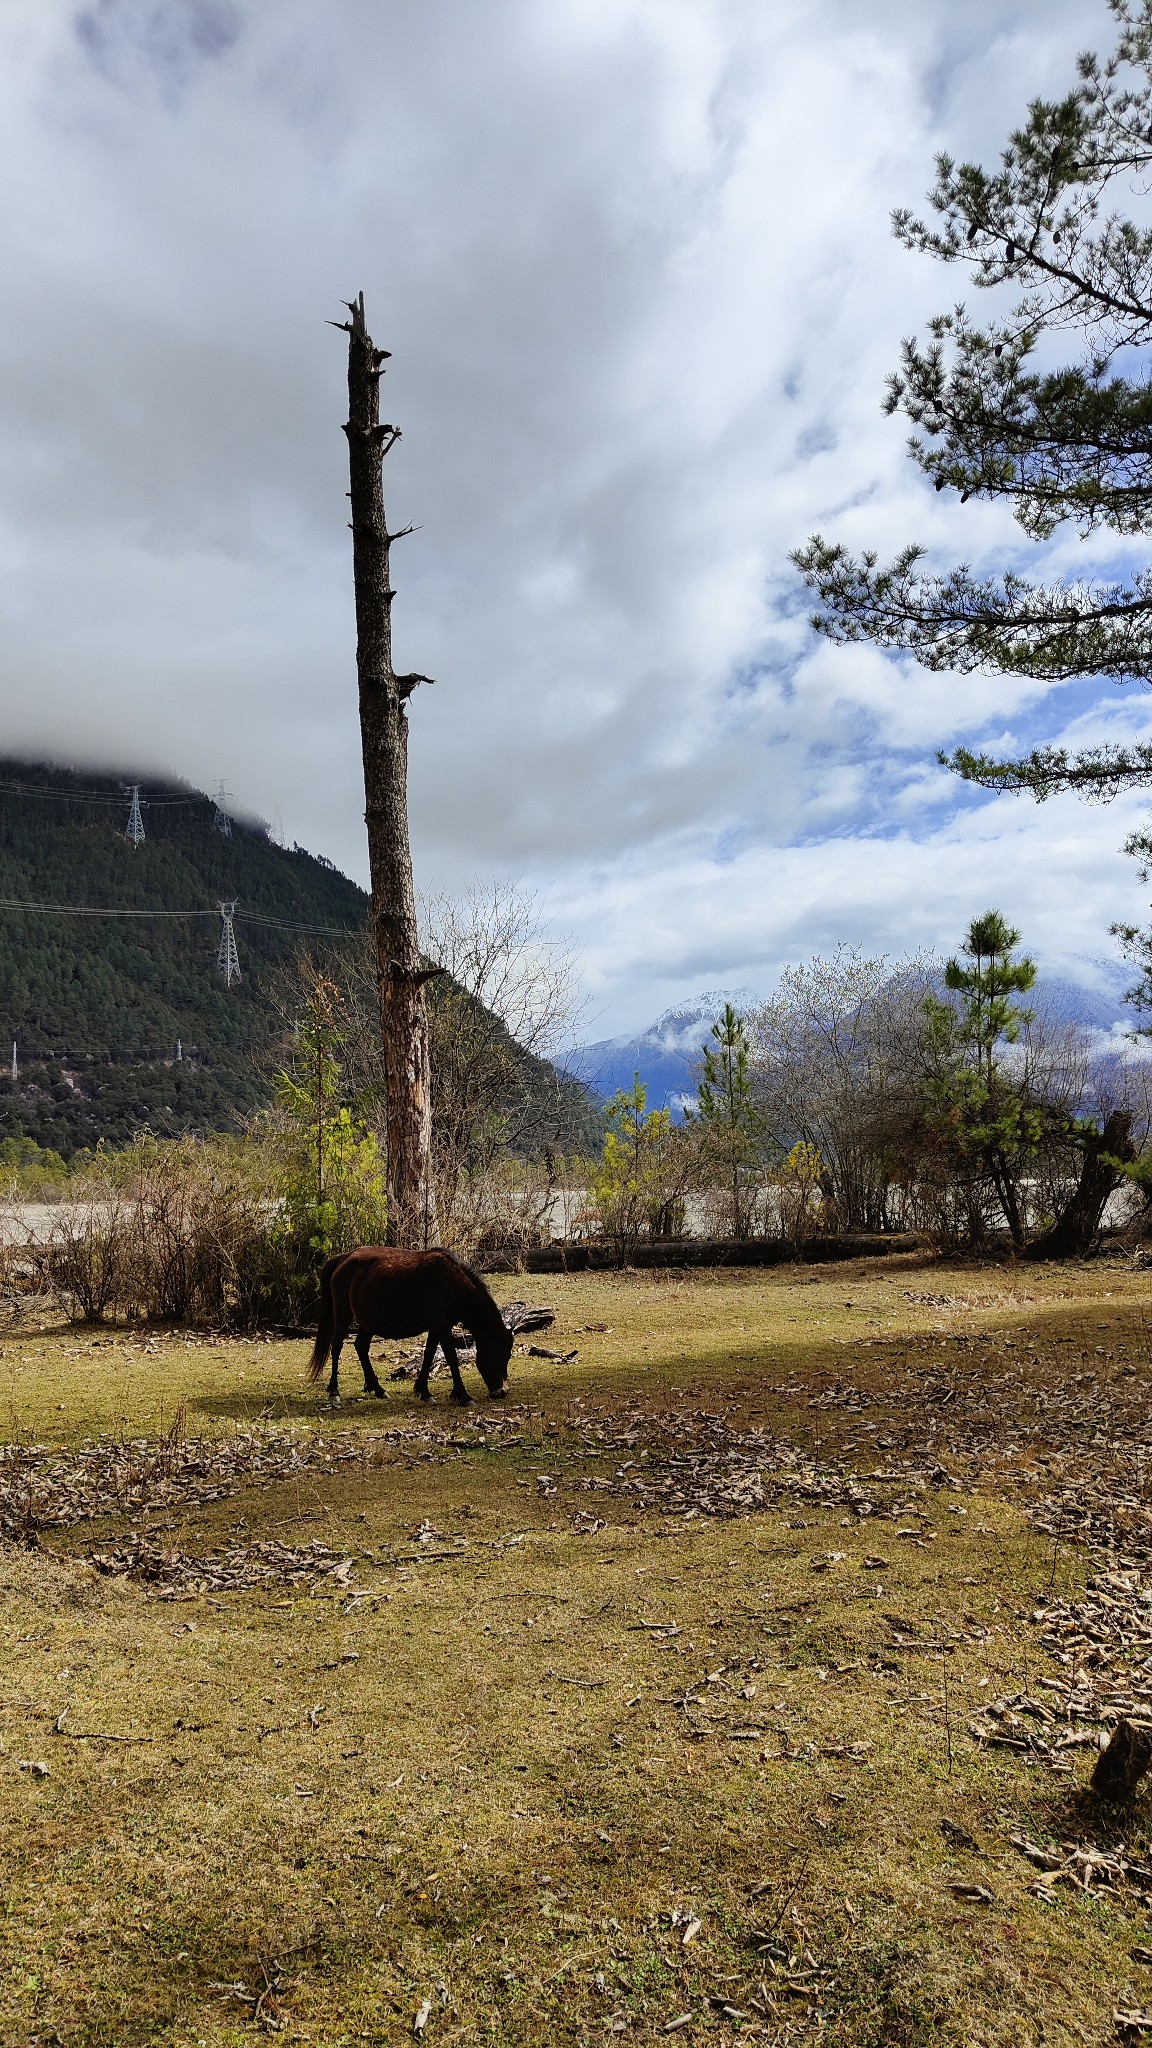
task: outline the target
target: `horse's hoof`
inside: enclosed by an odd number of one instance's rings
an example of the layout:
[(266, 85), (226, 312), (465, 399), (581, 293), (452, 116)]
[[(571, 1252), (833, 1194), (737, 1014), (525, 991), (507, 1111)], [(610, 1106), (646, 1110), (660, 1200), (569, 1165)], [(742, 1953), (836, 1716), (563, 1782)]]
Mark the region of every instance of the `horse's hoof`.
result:
[(333, 1396), (329, 1396), (325, 1404), (327, 1409), (332, 1410), (339, 1408), (341, 1405), (341, 1400), (338, 1394)]
[(458, 1405), (471, 1405), (472, 1398), (466, 1390), (462, 1390), (458, 1392), (454, 1390), (451, 1396), (452, 1401)]
[(431, 1393), (429, 1387), (421, 1387), (417, 1386), (415, 1390), (419, 1399), (423, 1402), (427, 1402), (431, 1400)]
[(387, 1399), (387, 1394), (385, 1388), (378, 1384), (376, 1384), (368, 1387), (365, 1391), (367, 1396), (382, 1400)]
[(506, 1385), (490, 1390), (490, 1399), (505, 1399), (507, 1391)]

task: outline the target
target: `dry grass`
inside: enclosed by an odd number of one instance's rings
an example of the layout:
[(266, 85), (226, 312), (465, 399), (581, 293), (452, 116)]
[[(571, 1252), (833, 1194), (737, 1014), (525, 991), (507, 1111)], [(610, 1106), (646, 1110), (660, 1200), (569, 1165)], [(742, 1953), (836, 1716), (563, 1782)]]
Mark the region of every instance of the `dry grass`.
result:
[[(303, 1383), (304, 1344), (7, 1332), (0, 1340), (9, 1440), (74, 1449), (89, 1437), (161, 1438), (182, 1402), (190, 1435), (225, 1435), (260, 1418), (299, 1435), (300, 1470), (245, 1477), (214, 1501), (180, 1489), (153, 1510), (45, 1530), (42, 1550), (0, 1549), (5, 1668), (0, 1687), (0, 1815), (5, 1876), (0, 2041), (15, 2044), (241, 2044), (269, 2031), (321, 2044), (410, 2041), (420, 2011), (426, 2044), (636, 2041), (1015, 2044), (1116, 2041), (1116, 2008), (1152, 2008), (1152, 1965), (1136, 1959), (1148, 1913), (1133, 1894), (1037, 1896), (1010, 1833), (1147, 1847), (1152, 1800), (1120, 1825), (1083, 1796), (1089, 1751), (1066, 1774), (970, 1738), (974, 1708), (1055, 1671), (1028, 1617), (1041, 1587), (1074, 1597), (1093, 1569), (1090, 1553), (1037, 1535), (1027, 1516), (1038, 1486), (1112, 1466), (1148, 1433), (1147, 1280), (1114, 1266), (1019, 1272), (904, 1265), (796, 1272), (560, 1277), (532, 1283), (559, 1311), (554, 1347), (581, 1351), (573, 1366), (517, 1357), (511, 1402), (458, 1414), (440, 1380), (431, 1418), (400, 1384), (385, 1405), (350, 1400), (334, 1422)], [(783, 1439), (838, 1472), (905, 1471), (916, 1535), (787, 1493), (754, 1514), (687, 1518), (644, 1505), (649, 1476), (718, 1440), (708, 1417)], [(350, 1583), (276, 1584), (198, 1596), (94, 1571), (85, 1554), (124, 1545), (130, 1533), (194, 1557), (313, 1542), (356, 1559)], [(364, 1456), (325, 1462), (331, 1431), (363, 1436)], [(927, 1459), (940, 1459), (960, 1486), (924, 1486)], [(964, 1900), (950, 1884), (983, 1886), (992, 1901)]]

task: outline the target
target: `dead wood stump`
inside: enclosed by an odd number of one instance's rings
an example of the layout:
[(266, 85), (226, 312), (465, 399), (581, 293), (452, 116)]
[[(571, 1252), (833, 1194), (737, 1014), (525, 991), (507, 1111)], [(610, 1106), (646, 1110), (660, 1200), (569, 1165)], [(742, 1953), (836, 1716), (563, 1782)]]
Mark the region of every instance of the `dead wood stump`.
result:
[(1125, 1801), (1132, 1798), (1140, 1781), (1152, 1765), (1152, 1729), (1121, 1718), (1097, 1761), (1091, 1780), (1091, 1788), (1099, 1797), (1115, 1802)]

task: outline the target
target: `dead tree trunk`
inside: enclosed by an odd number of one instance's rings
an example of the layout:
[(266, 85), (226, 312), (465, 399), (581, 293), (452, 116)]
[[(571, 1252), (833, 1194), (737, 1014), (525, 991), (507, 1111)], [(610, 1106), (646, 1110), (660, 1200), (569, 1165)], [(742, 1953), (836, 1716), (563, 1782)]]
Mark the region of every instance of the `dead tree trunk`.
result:
[(366, 328), (362, 293), (349, 307), (351, 321), (339, 324), (348, 334), (349, 418), (345, 427), (349, 448), (359, 700), (371, 888), (385, 1076), (390, 1238), (401, 1245), (424, 1246), (436, 1238), (432, 1181), (429, 1047), (423, 985), (428, 976), (418, 946), (407, 808), (407, 700), (417, 683), (432, 680), (419, 674), (396, 675), (392, 664), (390, 548), (383, 498), (382, 459), (399, 437), (399, 429), (380, 422), (379, 383), (389, 352), (375, 346)]

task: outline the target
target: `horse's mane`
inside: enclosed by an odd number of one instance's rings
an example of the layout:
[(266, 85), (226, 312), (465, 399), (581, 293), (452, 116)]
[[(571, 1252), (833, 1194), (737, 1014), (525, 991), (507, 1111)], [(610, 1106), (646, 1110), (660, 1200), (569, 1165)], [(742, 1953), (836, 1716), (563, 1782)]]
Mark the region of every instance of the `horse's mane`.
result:
[(482, 1276), (470, 1265), (456, 1253), (445, 1248), (442, 1255), (450, 1260), (475, 1288), (480, 1295), (491, 1307), (498, 1319), (503, 1323), (503, 1318), (499, 1306)]

